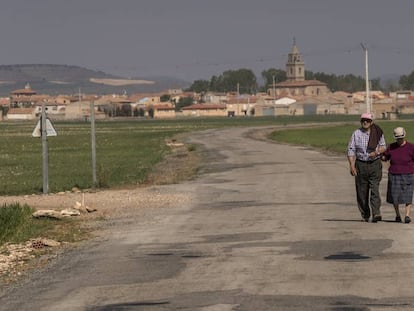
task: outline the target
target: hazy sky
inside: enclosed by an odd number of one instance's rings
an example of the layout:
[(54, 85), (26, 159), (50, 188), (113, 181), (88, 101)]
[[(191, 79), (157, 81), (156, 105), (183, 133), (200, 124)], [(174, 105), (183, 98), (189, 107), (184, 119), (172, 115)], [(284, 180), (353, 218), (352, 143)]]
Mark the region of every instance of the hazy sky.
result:
[(156, 75), (173, 76), (189, 81), (200, 79), (208, 79), (227, 70), (244, 68), (251, 69), (260, 77), (261, 71), (271, 68), (285, 69), (285, 65), (295, 37), (307, 70), (327, 73), (365, 75), (365, 60), (361, 42), (368, 47), (370, 79), (385, 74), (410, 74), (414, 69), (414, 0), (408, 0), (112, 0), (1, 0), (0, 19), (0, 64), (63, 64), (80, 66), (122, 76), (143, 78)]

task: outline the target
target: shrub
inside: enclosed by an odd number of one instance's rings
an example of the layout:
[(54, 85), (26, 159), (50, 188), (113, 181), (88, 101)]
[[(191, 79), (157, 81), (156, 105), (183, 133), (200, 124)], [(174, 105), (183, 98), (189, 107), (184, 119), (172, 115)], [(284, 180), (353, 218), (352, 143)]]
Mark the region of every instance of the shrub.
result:
[(31, 229), (30, 224), (34, 210), (34, 209), (25, 204), (22, 207), (19, 203), (15, 203), (10, 205), (4, 204), (0, 209), (0, 245), (1, 245), (8, 241), (18, 242), (26, 239)]

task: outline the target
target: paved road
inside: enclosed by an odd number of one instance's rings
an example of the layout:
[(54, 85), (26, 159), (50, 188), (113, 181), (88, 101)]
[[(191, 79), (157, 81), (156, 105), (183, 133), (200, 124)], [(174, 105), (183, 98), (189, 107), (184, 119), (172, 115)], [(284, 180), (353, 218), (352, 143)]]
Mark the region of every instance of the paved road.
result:
[[(173, 186), (159, 187), (153, 191), (188, 193), (191, 200), (184, 204), (155, 210), (149, 209), (128, 218), (117, 219), (103, 236), (77, 251), (58, 259), (47, 273), (40, 273), (29, 282), (0, 298), (0, 310), (94, 310), (181, 310), (210, 311), (251, 310), (414, 310), (413, 280), (414, 276), (414, 225), (393, 223), (394, 216), (391, 207), (384, 202), (383, 215), (386, 221), (377, 224), (361, 222), (354, 201), (354, 188), (345, 157), (330, 156), (304, 148), (276, 144), (249, 138), (245, 129), (207, 131), (193, 136), (191, 142), (204, 144), (209, 162), (203, 170), (203, 175), (195, 181)], [(386, 180), (381, 184), (384, 197)]]

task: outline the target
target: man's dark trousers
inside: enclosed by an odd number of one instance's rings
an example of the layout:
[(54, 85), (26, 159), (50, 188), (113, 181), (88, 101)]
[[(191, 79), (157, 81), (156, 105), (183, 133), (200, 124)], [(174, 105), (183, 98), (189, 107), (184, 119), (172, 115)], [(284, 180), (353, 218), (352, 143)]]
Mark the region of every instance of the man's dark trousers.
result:
[(355, 178), (356, 191), (358, 207), (361, 213), (362, 218), (367, 219), (371, 216), (371, 209), (373, 216), (379, 216), (382, 214), (380, 212), (381, 200), (379, 192), (379, 185), (382, 178), (382, 163), (380, 159), (375, 160), (366, 162), (357, 160), (355, 164), (356, 166), (357, 174)]

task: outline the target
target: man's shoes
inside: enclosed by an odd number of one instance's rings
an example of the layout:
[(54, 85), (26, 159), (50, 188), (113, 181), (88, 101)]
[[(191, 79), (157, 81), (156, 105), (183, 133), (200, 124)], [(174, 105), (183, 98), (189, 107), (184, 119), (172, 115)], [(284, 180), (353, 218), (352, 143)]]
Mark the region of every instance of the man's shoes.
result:
[(404, 221), (406, 223), (410, 223), (411, 222), (411, 218), (409, 216), (405, 216)]
[(378, 221), (382, 221), (382, 216), (378, 215), (376, 216), (374, 216), (372, 220), (373, 223), (377, 223)]
[(401, 223), (402, 221), (402, 220), (400, 216), (396, 216), (395, 221), (396, 222)]

